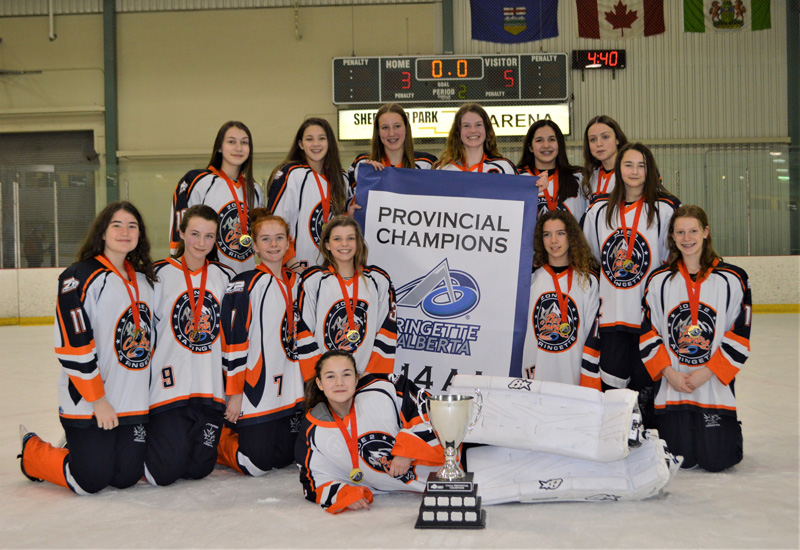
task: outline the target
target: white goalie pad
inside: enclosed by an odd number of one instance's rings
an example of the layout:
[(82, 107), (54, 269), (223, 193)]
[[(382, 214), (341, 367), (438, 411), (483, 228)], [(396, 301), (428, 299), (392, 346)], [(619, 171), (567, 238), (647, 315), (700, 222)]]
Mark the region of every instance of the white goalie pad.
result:
[(625, 389), (610, 390), (604, 393), (591, 388), (558, 383), (515, 378), (469, 375), (456, 375), (449, 390), (450, 394), (476, 395), (478, 389), (482, 397), (483, 405), (474, 427), (463, 441), (542, 452), (601, 462), (621, 460), (630, 452), (628, 444), (637, 392)]
[(471, 448), (466, 451), (468, 470), (474, 472), (474, 480), (478, 485), (478, 493), (486, 505), (513, 502), (595, 501), (640, 500), (657, 495), (669, 482), (681, 466), (682, 457), (676, 457), (669, 452), (655, 430), (647, 430), (642, 446), (632, 450), (626, 459), (601, 463), (537, 452), (489, 446)]

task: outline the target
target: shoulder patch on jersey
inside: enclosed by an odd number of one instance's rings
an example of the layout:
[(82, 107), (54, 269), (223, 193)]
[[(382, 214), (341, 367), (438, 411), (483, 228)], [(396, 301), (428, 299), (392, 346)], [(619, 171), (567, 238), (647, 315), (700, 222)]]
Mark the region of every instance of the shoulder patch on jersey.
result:
[(233, 281), (229, 283), (226, 287), (225, 294), (235, 293), (244, 291), (245, 287), (245, 281), (240, 280), (238, 281)]
[(62, 283), (61, 293), (64, 294), (71, 291), (76, 289), (80, 284), (77, 279), (73, 277), (68, 277), (70, 278), (64, 280)]

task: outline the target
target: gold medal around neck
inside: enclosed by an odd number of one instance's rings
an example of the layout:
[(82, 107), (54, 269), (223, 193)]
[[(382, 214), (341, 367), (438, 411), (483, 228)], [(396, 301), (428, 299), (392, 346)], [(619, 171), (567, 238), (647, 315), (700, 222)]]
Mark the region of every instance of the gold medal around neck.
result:
[(351, 480), (352, 481), (356, 483), (360, 483), (362, 480), (364, 476), (363, 471), (359, 468), (353, 468), (351, 471), (349, 476)]
[(132, 334), (135, 341), (139, 341), (142, 337), (143, 333), (143, 331), (141, 328), (137, 328), (133, 330)]
[(567, 336), (571, 331), (571, 326), (569, 323), (565, 322), (559, 325), (559, 331), (563, 336)]
[(199, 339), (199, 332), (196, 330), (192, 330), (188, 335), (189, 340), (193, 342), (197, 342)]
[(689, 336), (693, 337), (697, 337), (701, 335), (701, 329), (699, 325), (691, 325), (690, 327), (689, 325), (687, 332)]
[(634, 267), (634, 261), (629, 259), (625, 259), (623, 263), (623, 269), (628, 272), (632, 271)]
[(250, 247), (252, 243), (252, 238), (250, 235), (246, 234), (242, 234), (239, 239), (239, 244), (246, 248)]
[(358, 331), (354, 329), (352, 329), (347, 331), (346, 335), (346, 339), (351, 343), (356, 343), (360, 340), (360, 336)]

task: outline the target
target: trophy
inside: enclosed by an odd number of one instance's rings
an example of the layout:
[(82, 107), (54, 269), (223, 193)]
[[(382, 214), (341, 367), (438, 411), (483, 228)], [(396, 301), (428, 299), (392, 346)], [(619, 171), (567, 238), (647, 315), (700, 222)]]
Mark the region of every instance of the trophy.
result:
[[(430, 421), (425, 423), (433, 431), (444, 450), (445, 462), (438, 472), (429, 475), (415, 528), (446, 528), (481, 529), (485, 527), (485, 512), (481, 508), (481, 500), (477, 493), (477, 486), (473, 481), (473, 474), (464, 472), (458, 462), (459, 448), (467, 432), (474, 427), (480, 415), (482, 407), (482, 394), (476, 389), (477, 401), (477, 412), (474, 420), (470, 423), (471, 412), (473, 397), (465, 395), (439, 395), (427, 397), (428, 415)], [(420, 417), (424, 419), (419, 401)]]

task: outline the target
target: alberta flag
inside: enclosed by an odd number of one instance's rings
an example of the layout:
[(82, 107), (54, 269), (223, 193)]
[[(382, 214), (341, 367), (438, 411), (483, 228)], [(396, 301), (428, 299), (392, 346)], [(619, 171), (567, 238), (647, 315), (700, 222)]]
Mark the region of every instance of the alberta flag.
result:
[(578, 26), (579, 36), (583, 38), (606, 39), (630, 39), (661, 34), (665, 32), (664, 12), (664, 0), (576, 0), (578, 19)]
[(770, 0), (684, 0), (684, 32), (726, 32), (742, 30), (762, 30), (771, 28)]
[(559, 35), (557, 22), (558, 0), (471, 0), (472, 39), (498, 43), (520, 43), (556, 37)]

